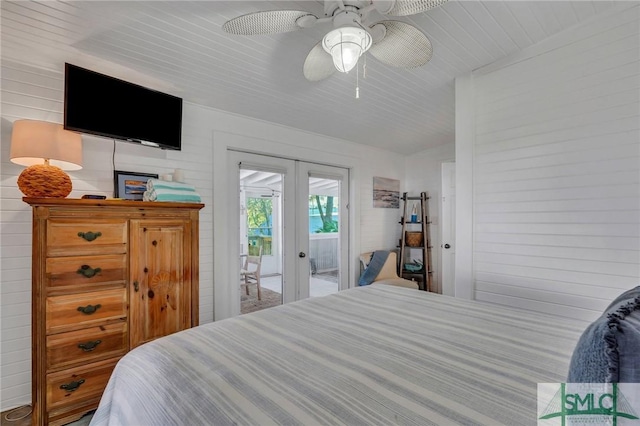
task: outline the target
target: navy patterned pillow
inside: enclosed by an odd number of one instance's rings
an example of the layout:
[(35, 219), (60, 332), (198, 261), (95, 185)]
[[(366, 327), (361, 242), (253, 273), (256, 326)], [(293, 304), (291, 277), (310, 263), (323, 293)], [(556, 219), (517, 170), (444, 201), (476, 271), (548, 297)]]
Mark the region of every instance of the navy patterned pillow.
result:
[(599, 318), (587, 327), (580, 338), (574, 350), (570, 364), (567, 382), (572, 383), (640, 383), (640, 286), (625, 292), (613, 301)]

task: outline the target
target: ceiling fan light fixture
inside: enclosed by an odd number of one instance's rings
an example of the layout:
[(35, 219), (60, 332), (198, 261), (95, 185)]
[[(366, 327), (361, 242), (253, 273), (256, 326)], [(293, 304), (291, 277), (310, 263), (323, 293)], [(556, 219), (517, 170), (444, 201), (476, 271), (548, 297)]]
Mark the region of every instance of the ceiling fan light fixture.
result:
[(334, 29), (324, 36), (322, 44), (325, 51), (331, 55), (336, 69), (341, 72), (346, 73), (353, 69), (357, 63), (360, 56), (370, 48), (372, 43), (372, 38), (370, 34), (362, 28), (351, 26), (345, 26)]

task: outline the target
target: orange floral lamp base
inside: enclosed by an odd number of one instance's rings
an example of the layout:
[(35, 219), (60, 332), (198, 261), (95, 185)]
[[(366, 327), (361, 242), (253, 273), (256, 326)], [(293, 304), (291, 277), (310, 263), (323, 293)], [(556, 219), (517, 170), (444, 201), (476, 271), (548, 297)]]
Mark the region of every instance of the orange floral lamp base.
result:
[(55, 166), (45, 164), (31, 165), (21, 173), (18, 178), (18, 187), (25, 196), (33, 198), (64, 198), (69, 195), (72, 189), (72, 183), (70, 177), (61, 169)]

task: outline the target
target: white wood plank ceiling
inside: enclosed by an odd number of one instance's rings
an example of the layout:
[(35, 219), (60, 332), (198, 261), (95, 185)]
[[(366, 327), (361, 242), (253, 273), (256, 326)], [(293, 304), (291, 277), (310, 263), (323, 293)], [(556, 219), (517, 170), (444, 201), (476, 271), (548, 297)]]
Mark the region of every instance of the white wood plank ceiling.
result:
[(454, 140), (454, 78), (539, 42), (561, 31), (615, 8), (630, 7), (632, 2), (622, 1), (450, 1), (437, 9), (406, 17), (378, 18), (404, 21), (420, 28), (433, 43), (433, 59), (424, 66), (409, 70), (390, 67), (368, 55), (366, 80), (360, 74), (360, 99), (355, 99), (356, 75), (336, 73), (328, 79), (313, 83), (303, 77), (302, 66), (308, 52), (331, 28), (330, 24), (285, 34), (250, 36), (229, 35), (220, 28), (230, 18), (257, 11), (287, 9), (304, 10), (323, 17), (323, 1), (2, 1), (1, 5), (2, 59), (62, 70), (65, 61), (134, 82), (146, 81), (146, 86), (182, 97), (187, 101), (308, 131), (395, 151), (402, 154), (410, 154)]

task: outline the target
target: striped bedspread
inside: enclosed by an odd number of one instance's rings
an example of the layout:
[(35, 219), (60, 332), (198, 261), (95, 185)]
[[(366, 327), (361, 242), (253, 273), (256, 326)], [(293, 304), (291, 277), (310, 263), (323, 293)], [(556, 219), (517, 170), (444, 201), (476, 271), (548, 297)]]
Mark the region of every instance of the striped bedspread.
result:
[(368, 425), (535, 425), (537, 415), (537, 382), (565, 382), (571, 353), (586, 323), (511, 309), (398, 287), (374, 285), (347, 290), (333, 295), (298, 302), (201, 326), (165, 337), (137, 348), (121, 359), (113, 373), (91, 425)]

